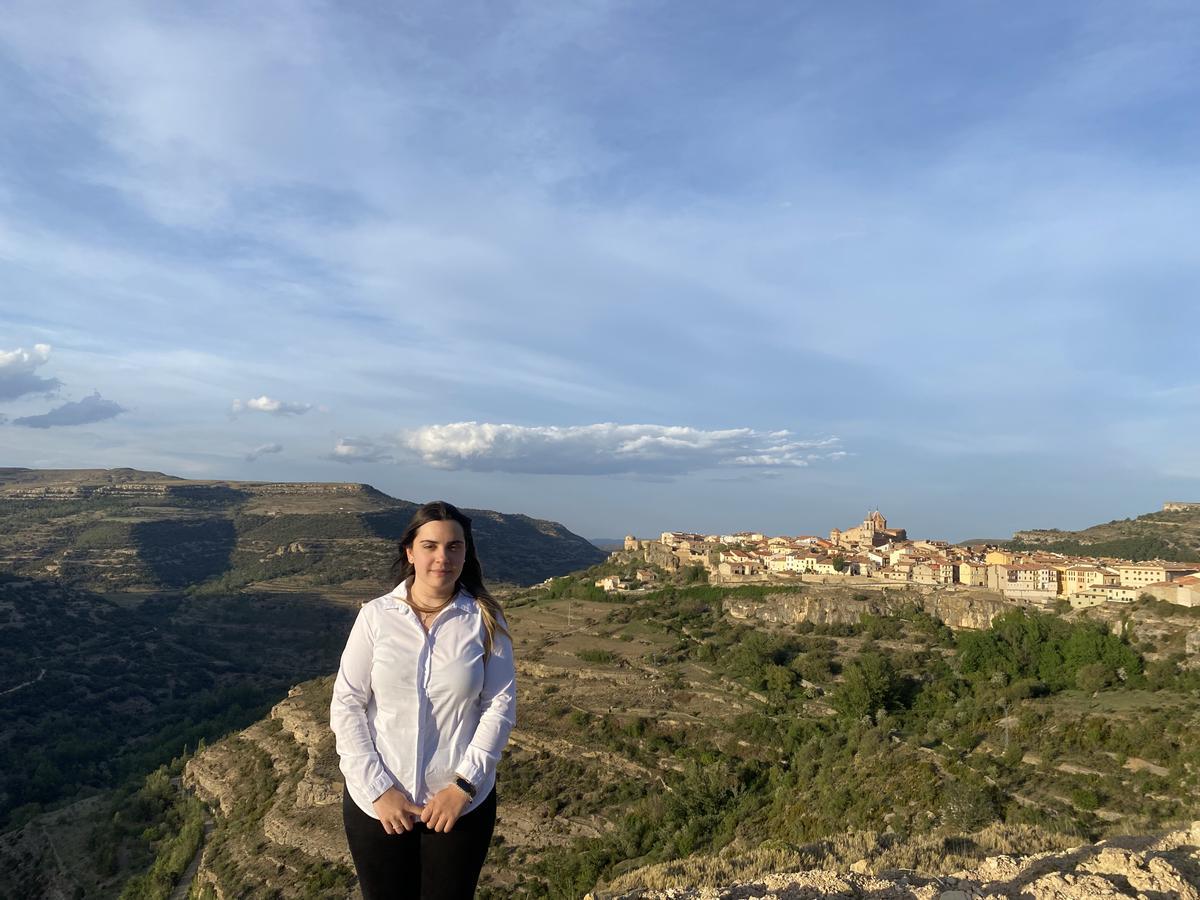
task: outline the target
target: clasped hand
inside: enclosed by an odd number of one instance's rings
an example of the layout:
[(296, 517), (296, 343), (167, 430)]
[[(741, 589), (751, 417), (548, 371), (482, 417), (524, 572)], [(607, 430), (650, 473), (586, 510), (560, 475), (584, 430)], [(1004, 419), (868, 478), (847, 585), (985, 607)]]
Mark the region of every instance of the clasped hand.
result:
[(466, 793), (452, 785), (436, 793), (424, 807), (419, 806), (409, 800), (401, 791), (394, 787), (390, 788), (372, 804), (387, 834), (410, 832), (418, 819), (434, 832), (449, 832), (470, 801)]

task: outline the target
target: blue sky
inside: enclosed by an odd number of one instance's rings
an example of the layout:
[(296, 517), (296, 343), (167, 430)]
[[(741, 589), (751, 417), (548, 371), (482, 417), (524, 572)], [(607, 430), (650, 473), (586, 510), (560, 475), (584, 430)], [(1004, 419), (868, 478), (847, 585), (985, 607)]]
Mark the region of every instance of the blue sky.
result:
[(680, 529), (813, 533), (855, 523), (874, 505), (915, 536), (967, 539), (1032, 527), (1077, 527), (1152, 510), (1166, 499), (1200, 499), (1200, 279), (1200, 13), (1192, 3), (463, 3), (66, 4), (8, 3), (0, 42), (0, 464), (39, 467), (137, 467), (197, 478), (365, 481), (404, 499), (435, 499), (555, 519), (590, 537)]

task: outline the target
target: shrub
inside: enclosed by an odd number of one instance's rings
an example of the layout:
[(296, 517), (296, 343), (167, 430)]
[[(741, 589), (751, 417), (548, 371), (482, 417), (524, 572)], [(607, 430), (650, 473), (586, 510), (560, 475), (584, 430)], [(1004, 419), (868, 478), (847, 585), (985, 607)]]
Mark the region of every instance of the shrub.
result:
[(1090, 811), (1097, 809), (1100, 805), (1100, 800), (1095, 791), (1089, 788), (1081, 788), (1073, 791), (1071, 795), (1071, 799), (1074, 806), (1079, 809)]
[(576, 656), (582, 661), (597, 664), (604, 664), (614, 662), (620, 658), (617, 654), (611, 651), (597, 648), (587, 648), (576, 652)]
[(958, 830), (968, 832), (977, 830), (997, 819), (999, 814), (999, 804), (996, 790), (986, 783), (965, 779), (959, 779), (949, 782), (943, 787), (942, 804), (943, 816), (947, 824)]
[(1115, 682), (1116, 674), (1112, 669), (1103, 663), (1094, 663), (1081, 667), (1076, 674), (1076, 684), (1079, 689), (1090, 693), (1102, 690)]

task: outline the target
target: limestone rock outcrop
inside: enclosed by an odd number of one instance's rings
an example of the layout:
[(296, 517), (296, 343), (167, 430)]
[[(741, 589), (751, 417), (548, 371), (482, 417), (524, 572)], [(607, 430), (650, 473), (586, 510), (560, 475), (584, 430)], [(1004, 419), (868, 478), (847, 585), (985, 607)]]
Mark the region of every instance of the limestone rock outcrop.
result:
[[(349, 855), (341, 828), (341, 781), (332, 734), (326, 724), (331, 677), (295, 686), (271, 711), (270, 716), (198, 753), (185, 767), (183, 781), (221, 815), (212, 840), (205, 846), (196, 882), (211, 887), (218, 896), (254, 896), (269, 887), (280, 896), (309, 896), (322, 882), (323, 871), (333, 864), (344, 874), (338, 884), (352, 880)], [(335, 888), (327, 896), (341, 895)]]
[(798, 624), (806, 621), (815, 624), (857, 624), (863, 614), (882, 616), (895, 614), (916, 600), (928, 614), (941, 620), (952, 629), (986, 629), (994, 618), (1020, 605), (994, 596), (932, 590), (926, 593), (872, 591), (850, 596), (821, 592), (778, 593), (761, 598), (731, 597), (724, 601), (724, 609), (733, 619), (750, 620), (755, 619), (776, 624)]
[(926, 877), (914, 872), (894, 871), (875, 874), (815, 870), (766, 875), (726, 887), (639, 889), (618, 894), (590, 894), (592, 900), (714, 900), (816, 900), (820, 898), (866, 898), (873, 900), (1060, 900), (1109, 900), (1118, 896), (1149, 900), (1200, 900), (1200, 822), (1158, 838), (1120, 837), (1068, 850), (1021, 857), (990, 857), (972, 869), (941, 877)]

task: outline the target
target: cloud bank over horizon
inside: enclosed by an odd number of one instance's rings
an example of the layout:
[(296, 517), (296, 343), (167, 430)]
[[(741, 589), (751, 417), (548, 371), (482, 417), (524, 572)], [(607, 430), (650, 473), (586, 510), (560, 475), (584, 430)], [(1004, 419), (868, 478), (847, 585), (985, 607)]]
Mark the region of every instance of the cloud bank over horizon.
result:
[(798, 440), (787, 431), (759, 432), (749, 428), (706, 430), (683, 426), (604, 423), (574, 426), (531, 426), (470, 422), (426, 426), (399, 434), (396, 445), (432, 467), (446, 470), (467, 469), (479, 472), (585, 475), (624, 474), (682, 475), (693, 471), (723, 467), (804, 467), (819, 461), (833, 461), (847, 456), (834, 436), (815, 440)]

